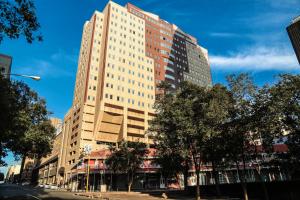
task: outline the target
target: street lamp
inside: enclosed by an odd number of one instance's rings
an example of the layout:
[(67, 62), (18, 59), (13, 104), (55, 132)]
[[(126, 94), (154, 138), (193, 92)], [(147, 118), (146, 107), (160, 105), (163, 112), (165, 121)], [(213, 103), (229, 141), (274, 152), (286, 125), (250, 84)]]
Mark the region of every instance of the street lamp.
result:
[(30, 78), (34, 80), (38, 81), (42, 78), (38, 76), (27, 75), (17, 74), (2, 74), (8, 76), (12, 75), (17, 76), (28, 78)]

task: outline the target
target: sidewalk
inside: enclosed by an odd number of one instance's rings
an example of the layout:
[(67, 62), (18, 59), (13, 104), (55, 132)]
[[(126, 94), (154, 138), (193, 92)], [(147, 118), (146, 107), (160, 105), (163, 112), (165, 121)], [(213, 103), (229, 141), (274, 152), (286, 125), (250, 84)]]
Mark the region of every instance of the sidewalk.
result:
[[(87, 192), (84, 192), (80, 193), (75, 193), (75, 195), (84, 197), (101, 199), (112, 200), (159, 200), (164, 199), (161, 194), (151, 194), (139, 192), (129, 192), (131, 193), (125, 192), (101, 192), (103, 193), (97, 192), (93, 192), (85, 193)], [(194, 200), (195, 198), (191, 196), (177, 195), (172, 194), (168, 199), (173, 200)], [(229, 200), (229, 199), (234, 200), (238, 200), (240, 199), (228, 198), (219, 198), (221, 199), (213, 198), (200, 198), (203, 200)]]

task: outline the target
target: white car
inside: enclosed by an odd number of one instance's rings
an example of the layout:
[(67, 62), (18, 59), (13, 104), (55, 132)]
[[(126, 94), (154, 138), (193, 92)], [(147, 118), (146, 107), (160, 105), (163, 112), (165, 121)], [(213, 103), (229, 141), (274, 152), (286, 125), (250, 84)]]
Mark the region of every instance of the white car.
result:
[(24, 182), (20, 185), (25, 186), (31, 184), (28, 182)]

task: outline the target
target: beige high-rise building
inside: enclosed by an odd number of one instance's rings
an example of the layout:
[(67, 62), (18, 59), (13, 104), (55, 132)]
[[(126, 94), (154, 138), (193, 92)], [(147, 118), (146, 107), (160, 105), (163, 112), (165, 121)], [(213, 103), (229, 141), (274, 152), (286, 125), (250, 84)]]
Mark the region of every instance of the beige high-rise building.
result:
[(161, 19), (156, 15), (143, 11), (128, 3), (124, 8), (110, 0), (102, 12), (95, 11), (89, 21), (85, 22), (83, 29), (72, 108), (68, 112), (64, 118), (62, 139), (64, 146), (61, 155), (59, 166), (64, 168), (66, 181), (72, 176), (72, 169), (76, 169), (76, 165), (79, 161), (85, 147), (89, 146), (94, 151), (104, 148), (108, 145), (114, 145), (122, 140), (147, 142), (151, 144), (151, 139), (147, 135), (148, 124), (155, 114), (153, 107), (155, 101), (156, 85), (165, 80), (170, 82), (175, 89), (181, 81), (188, 80), (203, 86), (211, 85), (210, 71), (208, 61), (207, 50), (199, 46), (195, 38), (185, 33), (176, 26)]

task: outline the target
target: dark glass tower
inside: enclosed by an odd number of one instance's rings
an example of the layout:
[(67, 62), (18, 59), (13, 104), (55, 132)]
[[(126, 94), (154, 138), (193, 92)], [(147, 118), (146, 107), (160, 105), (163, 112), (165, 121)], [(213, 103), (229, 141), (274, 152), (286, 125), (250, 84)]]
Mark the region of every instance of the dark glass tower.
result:
[(300, 16), (299, 16), (293, 20), (292, 19), (292, 23), (286, 28), (290, 39), (296, 55), (299, 63), (300, 65)]

